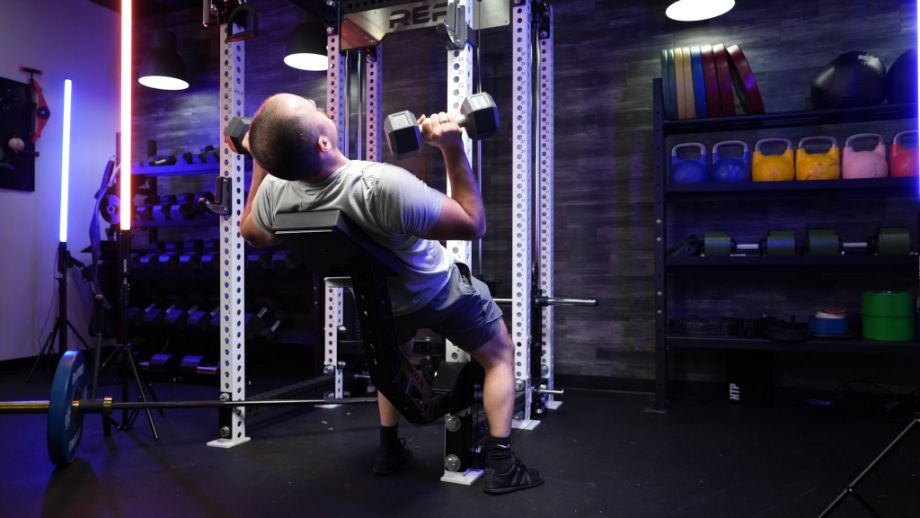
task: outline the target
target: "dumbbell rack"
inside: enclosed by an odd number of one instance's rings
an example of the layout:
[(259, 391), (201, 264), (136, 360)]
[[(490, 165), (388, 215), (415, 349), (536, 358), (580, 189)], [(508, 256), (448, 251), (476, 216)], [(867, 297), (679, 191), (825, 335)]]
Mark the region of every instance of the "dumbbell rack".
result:
[[(218, 295), (215, 287), (220, 254), (218, 248), (209, 251), (205, 245), (204, 253), (213, 255), (213, 268), (190, 272), (175, 269), (165, 272), (157, 265), (145, 271), (133, 265), (129, 275), (133, 279), (130, 317), (134, 317), (129, 326), (135, 336), (150, 336), (156, 339), (177, 339), (176, 344), (194, 343), (196, 347), (181, 349), (181, 354), (206, 356), (217, 362), (217, 355), (209, 353), (209, 349), (217, 349), (217, 327), (209, 324), (212, 318), (210, 309), (218, 307)], [(293, 275), (278, 273), (270, 267), (257, 268), (253, 265), (262, 260), (247, 261), (247, 275), (261, 286), (269, 286), (282, 297), (297, 291), (299, 304), (306, 307), (304, 312), (286, 316), (285, 324), (277, 334), (266, 329), (264, 339), (276, 344), (310, 345), (318, 342), (311, 318), (322, 316), (313, 308), (320, 306), (320, 301), (313, 301), (309, 294), (313, 292), (312, 279), (308, 273), (299, 271)], [(185, 176), (215, 176), (220, 172), (217, 162), (155, 166), (136, 164), (131, 173), (140, 180), (134, 184), (147, 185), (146, 194), (158, 195), (157, 178)], [(191, 219), (149, 220), (135, 219), (133, 225), (148, 243), (158, 243), (161, 229), (181, 228), (186, 235), (196, 229), (208, 229), (216, 227), (219, 221), (218, 217), (203, 209)], [(182, 297), (197, 301), (198, 311), (206, 314), (202, 323), (174, 329), (164, 322), (166, 310), (174, 301), (157, 294), (164, 292), (163, 285)], [(144, 322), (144, 310), (158, 300), (166, 300), (151, 312), (158, 313), (154, 322)], [(258, 288), (252, 285), (249, 289), (255, 309), (266, 297), (260, 297)], [(150, 254), (150, 250), (137, 250), (137, 240), (132, 256), (139, 257)], [(202, 376), (192, 376), (184, 369), (183, 381), (194, 381)], [(271, 258), (272, 251), (253, 251), (264, 256)], [(216, 369), (199, 369), (199, 373), (217, 373)], [(209, 236), (216, 241), (216, 234), (206, 236), (194, 235), (206, 241)], [(114, 258), (106, 257), (108, 264), (115, 264)], [(184, 311), (190, 303), (177, 305)], [(272, 322), (265, 322), (265, 329), (270, 326)], [(148, 362), (140, 362), (143, 368)]]
[[(677, 225), (672, 215), (688, 205), (706, 202), (707, 211), (721, 203), (807, 202), (811, 200), (834, 200), (842, 204), (849, 200), (902, 198), (911, 207), (910, 229), (915, 241), (918, 237), (918, 178), (885, 178), (857, 180), (720, 183), (708, 183), (673, 185), (668, 183), (668, 166), (671, 147), (678, 142), (697, 139), (717, 141), (736, 137), (738, 133), (777, 130), (761, 136), (777, 136), (796, 128), (856, 123), (879, 124), (889, 121), (910, 120), (916, 125), (917, 105), (889, 105), (831, 110), (772, 113), (758, 115), (670, 121), (664, 118), (661, 80), (656, 78), (653, 82), (654, 119), (655, 227), (655, 320), (656, 410), (667, 410), (669, 379), (669, 354), (678, 349), (691, 350), (782, 351), (853, 354), (897, 354), (920, 355), (920, 343), (881, 343), (860, 339), (812, 339), (802, 343), (780, 343), (764, 338), (677, 336), (669, 330), (670, 314), (679, 301), (674, 298), (684, 279), (706, 273), (755, 276), (825, 271), (844, 272), (869, 272), (898, 279), (903, 289), (915, 287), (917, 279), (918, 257), (915, 253), (903, 256), (859, 255), (824, 256), (668, 257), (668, 249), (687, 235), (668, 236), (669, 230)], [(800, 227), (796, 232), (800, 244), (805, 235)], [(763, 234), (773, 229), (761, 222)], [(720, 230), (724, 228), (701, 228), (693, 231)], [(878, 221), (880, 227), (888, 222)]]

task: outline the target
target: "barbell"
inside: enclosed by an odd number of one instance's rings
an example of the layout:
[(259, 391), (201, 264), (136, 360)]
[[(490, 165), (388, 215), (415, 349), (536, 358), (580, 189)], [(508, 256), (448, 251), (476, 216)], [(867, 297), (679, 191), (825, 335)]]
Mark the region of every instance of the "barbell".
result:
[(111, 398), (87, 399), (87, 391), (89, 374), (84, 353), (77, 351), (66, 351), (58, 363), (53, 380), (50, 401), (10, 401), (0, 402), (0, 414), (27, 414), (48, 413), (47, 445), (50, 459), (57, 466), (66, 466), (73, 462), (82, 437), (83, 427), (83, 415), (88, 413), (108, 415), (114, 410), (155, 409), (231, 408), (257, 406), (295, 406), (300, 405), (377, 403), (376, 397), (333, 399), (309, 399), (238, 401), (228, 400), (181, 401), (161, 402), (113, 402)]

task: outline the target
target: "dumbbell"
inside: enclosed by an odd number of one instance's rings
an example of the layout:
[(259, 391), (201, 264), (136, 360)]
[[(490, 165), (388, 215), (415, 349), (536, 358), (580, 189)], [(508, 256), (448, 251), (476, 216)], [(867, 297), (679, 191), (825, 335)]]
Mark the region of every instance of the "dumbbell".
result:
[[(475, 140), (486, 138), (497, 132), (500, 122), (498, 109), (492, 97), (487, 92), (481, 92), (467, 97), (462, 103), (460, 109), (461, 114), (457, 121), (460, 126), (465, 128), (468, 136)], [(421, 129), (417, 122), (418, 118), (411, 111), (405, 110), (388, 115), (384, 123), (384, 128), (391, 154), (399, 160), (420, 150), (422, 145)]]
[(181, 379), (190, 379), (198, 376), (198, 368), (203, 366), (204, 357), (199, 355), (184, 355), (179, 362), (179, 374)]
[(237, 154), (250, 155), (249, 150), (243, 145), (243, 141), (251, 123), (252, 117), (233, 117), (226, 125), (223, 133), (225, 140), (232, 151)]
[(174, 378), (178, 372), (180, 359), (178, 355), (166, 353), (156, 353), (147, 362), (138, 362), (139, 367), (153, 373), (166, 375)]
[(246, 270), (250, 272), (259, 272), (263, 273), (271, 271), (272, 265), (272, 254), (261, 250), (250, 250), (246, 256)]
[(216, 239), (208, 239), (205, 243), (199, 262), (201, 271), (204, 273), (218, 273), (220, 266), (219, 262), (220, 258), (219, 247), (219, 241)]
[(183, 245), (183, 250), (178, 259), (178, 268), (181, 273), (193, 273), (199, 271), (203, 246), (203, 240), (199, 239), (187, 239)]
[(878, 229), (875, 235), (868, 237), (866, 241), (842, 242), (834, 229), (809, 229), (806, 234), (805, 253), (812, 255), (868, 254), (887, 255), (908, 255), (911, 251), (911, 245), (910, 234), (908, 228), (891, 227)]
[(183, 309), (176, 305), (171, 305), (166, 311), (164, 322), (167, 326), (174, 330), (180, 330), (186, 327), (190, 314), (199, 309), (194, 305), (187, 309)]
[(151, 273), (156, 271), (160, 254), (164, 252), (166, 248), (164, 242), (158, 241), (156, 242), (148, 243), (148, 249), (147, 253), (139, 254), (135, 265), (137, 269), (145, 273)]
[(253, 339), (259, 336), (268, 320), (270, 317), (270, 310), (265, 307), (261, 307), (257, 312), (253, 313), (248, 312), (244, 314), (244, 327), (246, 339)]
[(167, 155), (163, 156), (156, 156), (149, 158), (147, 162), (148, 166), (160, 166), (173, 165), (177, 164), (177, 159), (175, 155)]
[(165, 195), (160, 197), (158, 203), (154, 204), (152, 208), (152, 219), (157, 222), (164, 222), (170, 220), (170, 210), (172, 205), (176, 203), (176, 196), (172, 195)]
[(169, 206), (169, 218), (172, 220), (192, 219), (197, 211), (198, 207), (197, 197), (195, 193), (187, 192), (175, 196), (175, 202)]
[(738, 243), (725, 232), (704, 232), (702, 255), (707, 256), (728, 256), (734, 254), (753, 253), (771, 256), (790, 256), (795, 254), (795, 239), (794, 232), (785, 230), (779, 231), (768, 231), (767, 236), (756, 243)]
[(142, 321), (145, 325), (158, 326), (162, 323), (165, 317), (165, 310), (153, 303), (143, 310)]
[(277, 274), (285, 274), (293, 271), (300, 267), (303, 263), (303, 258), (300, 254), (290, 250), (280, 250), (275, 252), (271, 256), (271, 270)]
[(212, 145), (206, 145), (198, 154), (198, 158), (201, 163), (218, 163), (218, 150)]
[(186, 321), (187, 327), (195, 327), (206, 331), (210, 326), (210, 322), (214, 314), (218, 313), (218, 308), (208, 311), (196, 308), (194, 311), (190, 310)]
[(173, 273), (178, 270), (179, 260), (182, 250), (182, 243), (178, 242), (166, 242), (162, 251), (157, 258), (157, 271), (161, 273)]
[(143, 198), (143, 203), (137, 203), (135, 213), (137, 218), (144, 221), (149, 221), (153, 219), (153, 208), (160, 202), (159, 196), (155, 195), (148, 195)]

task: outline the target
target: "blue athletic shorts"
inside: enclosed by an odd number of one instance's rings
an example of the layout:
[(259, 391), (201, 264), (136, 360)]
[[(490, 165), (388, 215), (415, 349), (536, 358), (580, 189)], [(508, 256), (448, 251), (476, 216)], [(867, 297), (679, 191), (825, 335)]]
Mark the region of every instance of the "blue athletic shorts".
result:
[(490, 291), (486, 285), (471, 275), (467, 265), (456, 262), (451, 269), (449, 282), (435, 298), (423, 309), (406, 315), (395, 317), (395, 324), (400, 345), (405, 343), (414, 337), (418, 329), (427, 328), (443, 336), (459, 347), (468, 352), (474, 351), (496, 336), (501, 331), (500, 323), (502, 312), (492, 298)]

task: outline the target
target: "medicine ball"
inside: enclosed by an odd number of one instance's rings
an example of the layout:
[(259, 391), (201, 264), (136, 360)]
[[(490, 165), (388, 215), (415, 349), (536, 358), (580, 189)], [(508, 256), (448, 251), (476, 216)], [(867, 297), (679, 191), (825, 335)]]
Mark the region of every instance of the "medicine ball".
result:
[(916, 49), (909, 49), (900, 55), (899, 57), (889, 69), (887, 77), (887, 98), (890, 103), (917, 103), (917, 91), (916, 87), (917, 73), (917, 53)]
[(815, 107), (824, 109), (852, 107), (879, 104), (884, 100), (886, 92), (885, 67), (880, 57), (861, 51), (853, 51), (842, 54), (836, 58), (814, 78), (811, 87), (811, 99)]

